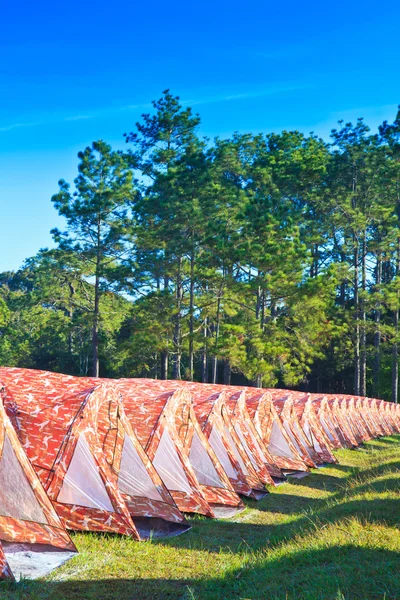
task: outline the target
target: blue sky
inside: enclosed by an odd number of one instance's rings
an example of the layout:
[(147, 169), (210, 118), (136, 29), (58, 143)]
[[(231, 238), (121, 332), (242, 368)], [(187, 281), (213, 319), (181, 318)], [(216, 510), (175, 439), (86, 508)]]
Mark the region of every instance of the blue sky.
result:
[(104, 139), (117, 147), (124, 147), (122, 133), (132, 130), (141, 113), (149, 111), (151, 102), (167, 87), (202, 116), (201, 132), (208, 136), (228, 136), (235, 132), (265, 132), (292, 129), (315, 132), (326, 138), (338, 119), (353, 120), (362, 115), (373, 129), (384, 119), (393, 120), (400, 101), (398, 27), (400, 8), (399, 2), (360, 0), (276, 2), (246, 0), (184, 2), (180, 0), (144, 2), (121, 0), (113, 2), (76, 0), (57, 2), (23, 0), (18, 3), (3, 3), (0, 27), (0, 271), (17, 269), (26, 257), (51, 244), (50, 228), (63, 226), (50, 201), (60, 177), (72, 181), (76, 174), (77, 152), (96, 139)]

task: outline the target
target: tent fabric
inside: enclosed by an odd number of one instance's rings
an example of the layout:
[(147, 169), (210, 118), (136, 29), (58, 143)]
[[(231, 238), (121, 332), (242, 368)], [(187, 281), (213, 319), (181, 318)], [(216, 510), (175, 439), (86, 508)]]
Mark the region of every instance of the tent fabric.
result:
[(274, 485), (275, 481), (274, 478), (281, 480), (284, 476), (272, 456), (269, 452), (257, 430), (254, 426), (249, 414), (246, 402), (246, 398), (248, 394), (247, 389), (235, 392), (233, 387), (230, 387), (227, 396), (226, 404), (230, 412), (231, 421), (233, 422), (235, 430), (261, 481), (266, 484)]
[(338, 423), (332, 411), (326, 395), (321, 396), (318, 394), (309, 394), (312, 400), (314, 412), (322, 427), (329, 439), (334, 449), (338, 449), (342, 447), (346, 448), (348, 445), (346, 439), (342, 433)]
[(390, 405), (390, 409), (393, 415), (393, 418), (396, 425), (396, 431), (399, 432), (400, 430), (400, 406), (399, 404), (387, 403)]
[(352, 396), (349, 398), (348, 405), (352, 412), (353, 420), (357, 423), (359, 431), (361, 432), (362, 438), (364, 442), (373, 439), (373, 434), (371, 430), (371, 426), (368, 421), (362, 410), (363, 404), (363, 397)]
[[(136, 520), (156, 518), (187, 526), (183, 517), (139, 443), (124, 414), (120, 401), (120, 396), (112, 383), (97, 380), (97, 387), (88, 379), (30, 370), (0, 368), (0, 379), (5, 383), (5, 404), (28, 456), (65, 526), (70, 529), (113, 532), (131, 536), (137, 539), (141, 537), (135, 525)], [(154, 493), (158, 491), (164, 501), (158, 502), (146, 496), (134, 496), (119, 488), (119, 475), (124, 443), (127, 435), (137, 455), (136, 459), (149, 474)], [(127, 460), (125, 451), (124, 466)]]
[(1, 383), (0, 408), (0, 579), (12, 579), (13, 575), (7, 560), (7, 552), (4, 546), (11, 543), (18, 548), (21, 544), (38, 552), (49, 550), (75, 553), (76, 549), (58, 516), (28, 459), (22, 447), (14, 429), (4, 409), (2, 397), (4, 390)]
[(366, 430), (368, 433), (369, 439), (373, 439), (375, 435), (375, 428), (373, 423), (370, 417), (369, 412), (366, 407), (366, 397), (358, 397), (355, 404), (357, 412), (359, 418), (363, 420)]
[(381, 420), (384, 422), (385, 426), (385, 431), (387, 431), (389, 435), (394, 434), (395, 430), (392, 423), (388, 413), (385, 407), (386, 403), (382, 400), (377, 400), (377, 406)]
[(395, 432), (396, 434), (399, 430), (399, 424), (396, 418), (395, 404), (387, 402), (386, 403), (385, 401), (383, 410), (384, 410), (392, 426), (394, 434)]
[(193, 435), (189, 458), (195, 472), (197, 478), (200, 484), (217, 488), (223, 488), (224, 486), (208, 454), (203, 445), (197, 432), (195, 431)]
[(383, 419), (387, 427), (387, 430), (391, 433), (388, 435), (390, 435), (394, 434), (396, 430), (395, 429), (392, 419), (390, 418), (390, 414), (386, 409), (386, 402), (382, 400), (381, 400), (379, 401), (378, 402), (378, 408), (381, 419)]
[[(107, 531), (139, 537), (123, 498), (116, 485), (116, 477), (108, 465), (96, 433), (95, 422), (100, 411), (101, 404), (107, 400), (111, 393), (105, 385), (95, 388), (82, 379), (46, 372), (0, 368), (0, 379), (5, 383), (5, 405), (28, 456), (64, 524), (68, 529), (102, 531)], [(95, 508), (96, 501), (94, 497), (83, 499), (84, 493), (69, 498), (67, 502), (63, 502), (62, 490), (65, 477), (69, 478), (71, 474), (69, 470), (75, 453), (81, 445), (82, 434), (88, 444), (91, 460), (110, 502), (111, 510), (99, 507)]]
[(310, 414), (304, 414), (304, 410), (306, 401), (304, 394), (295, 392), (283, 393), (278, 390), (274, 390), (273, 395), (275, 403), (281, 412), (281, 416), (285, 428), (292, 437), (308, 466), (317, 466), (325, 463), (329, 459), (329, 455), (324, 455), (325, 445), (322, 440), (322, 434), (317, 433), (315, 425), (310, 419)]
[(365, 421), (359, 413), (357, 406), (357, 401), (358, 403), (359, 398), (355, 396), (348, 397), (347, 404), (348, 410), (350, 411), (351, 417), (357, 428), (358, 428), (359, 434), (361, 438), (361, 442), (365, 442), (370, 440), (371, 436)]
[(153, 463), (168, 489), (174, 492), (182, 492), (189, 495), (191, 494), (191, 487), (183, 465), (176, 450), (175, 445), (169, 434), (168, 429), (164, 429), (159, 442), (158, 447), (153, 459)]
[(334, 415), (339, 427), (342, 434), (346, 440), (347, 446), (349, 448), (354, 448), (358, 446), (358, 444), (353, 432), (347, 421), (344, 417), (341, 408), (340, 401), (338, 397), (334, 395), (328, 397), (328, 399), (332, 412)]
[[(231, 484), (238, 494), (255, 499), (261, 499), (266, 493), (265, 487), (250, 457), (252, 453), (248, 442), (239, 428), (235, 428), (235, 423), (231, 417), (231, 412), (227, 406), (228, 398), (226, 391), (226, 386), (216, 386), (209, 384), (200, 384), (189, 382), (180, 382), (180, 384), (192, 394), (195, 413), (204, 434), (212, 446), (220, 461), (226, 461), (227, 454), (231, 466), (229, 479)], [(236, 475), (232, 477), (232, 469)], [(220, 450), (225, 447), (225, 453)], [(239, 429), (241, 435), (237, 434)], [(266, 474), (269, 480), (272, 479)]]
[(354, 418), (352, 413), (349, 404), (350, 399), (343, 396), (339, 396), (339, 404), (340, 410), (342, 414), (342, 419), (346, 422), (354, 437), (358, 446), (365, 441), (361, 428)]
[(331, 433), (336, 435), (336, 447), (338, 441), (340, 446), (349, 448), (356, 447), (366, 441), (384, 435), (389, 435), (400, 431), (398, 424), (392, 415), (399, 414), (399, 406), (392, 403), (367, 397), (336, 394), (325, 394), (322, 398), (316, 394), (309, 394), (313, 398), (313, 402), (317, 407), (317, 413), (321, 423), (327, 425)]
[(362, 444), (366, 439), (363, 433), (363, 431), (360, 425), (354, 417), (351, 404), (351, 399), (346, 397), (340, 396), (339, 399), (340, 405), (340, 409), (342, 412), (343, 417), (347, 422), (356, 440), (358, 445)]
[(321, 424), (314, 409), (312, 397), (310, 394), (292, 393), (294, 401), (294, 407), (298, 419), (307, 439), (311, 441), (313, 447), (324, 463), (336, 463), (338, 462), (333, 453), (334, 446)]
[(8, 563), (4, 552), (0, 541), (0, 580), (14, 580), (14, 577), (10, 567)]
[(146, 538), (150, 535), (162, 536), (179, 534), (191, 528), (174, 501), (173, 497), (140, 442), (124, 410), (120, 391), (116, 382), (111, 380), (100, 380), (90, 379), (92, 383), (102, 382), (102, 386), (106, 384), (106, 389), (112, 390), (112, 394), (107, 397), (108, 402), (101, 405), (101, 411), (97, 416), (97, 432), (99, 440), (108, 464), (117, 477), (116, 484), (124, 499), (135, 525), (140, 526), (140, 536)]
[(333, 450), (343, 447), (355, 447), (375, 437), (400, 432), (400, 407), (376, 398), (337, 394), (315, 394), (275, 389), (268, 390), (177, 381), (162, 381), (143, 379), (109, 380), (73, 377), (54, 373), (2, 367), (0, 371), (1, 390), (0, 415), (0, 545), (0, 577), (11, 577), (6, 546), (12, 542), (43, 545), (75, 551), (66, 529), (119, 532), (142, 540), (154, 532), (158, 535), (175, 535), (189, 528), (181, 511), (198, 513), (212, 517), (231, 516), (244, 508), (238, 494), (259, 500), (266, 494), (265, 484), (273, 484), (285, 474), (336, 461)]
[[(139, 379), (120, 379), (118, 385), (126, 414), (131, 424), (148, 455), (164, 478), (166, 484), (178, 506), (184, 512), (196, 512), (210, 517), (221, 516), (225, 507), (230, 507), (230, 514), (243, 509), (243, 505), (230, 481), (228, 476), (203, 432), (196, 417), (191, 394), (181, 386), (180, 382)], [(170, 460), (166, 461), (166, 452), (170, 454)]]
[[(253, 424), (247, 409), (246, 400), (246, 388), (241, 389), (233, 386), (204, 384), (202, 385), (207, 385), (207, 390), (214, 393), (225, 392), (225, 405), (229, 413), (230, 421), (240, 443), (240, 445), (262, 483), (267, 484), (274, 485), (274, 477), (278, 479), (282, 479), (283, 475), (265, 446)], [(191, 385), (189, 389), (193, 389)]]
[(366, 437), (366, 441), (375, 438), (375, 427), (370, 417), (369, 412), (366, 408), (367, 402), (367, 397), (358, 397), (356, 396), (352, 398), (354, 401), (352, 407), (354, 411), (355, 417), (357, 419), (362, 423), (363, 430)]
[(256, 429), (269, 453), (271, 454), (276, 465), (284, 472), (308, 472), (308, 468), (302, 459), (300, 454), (288, 435), (278, 414), (274, 405), (271, 392), (267, 390), (254, 391), (246, 396), (246, 402), (249, 415)]
[(72, 505), (76, 504), (78, 505), (110, 512), (114, 511), (110, 498), (107, 492), (106, 487), (101, 478), (93, 456), (88, 445), (83, 432), (78, 438), (77, 443), (68, 468), (65, 475), (57, 498), (57, 502)]
[(309, 467), (315, 468), (318, 464), (322, 464), (323, 461), (314, 449), (312, 445), (312, 441), (307, 439), (306, 435), (302, 429), (294, 407), (294, 400), (291, 392), (283, 390), (270, 390), (272, 395), (273, 401), (276, 409), (281, 419), (284, 428), (305, 464)]
[[(225, 391), (225, 405), (229, 413), (231, 423), (246, 457), (250, 460), (252, 466), (261, 482), (265, 484), (274, 485), (274, 481), (273, 476), (282, 479), (283, 475), (268, 452), (254, 427), (247, 411), (246, 400), (246, 390), (232, 386), (209, 384), (200, 384), (202, 391), (205, 387), (205, 392), (211, 394)], [(190, 382), (187, 388), (193, 392), (199, 389), (199, 385)]]
[(381, 419), (379, 413), (378, 409), (377, 400), (373, 398), (368, 398), (368, 407), (370, 411), (370, 414), (374, 421), (377, 433), (378, 436), (382, 436), (388, 434)]
[(136, 497), (148, 498), (159, 502), (163, 502), (163, 498), (145, 466), (129, 436), (124, 436), (124, 440), (118, 477), (118, 486), (121, 491), (129, 496)]

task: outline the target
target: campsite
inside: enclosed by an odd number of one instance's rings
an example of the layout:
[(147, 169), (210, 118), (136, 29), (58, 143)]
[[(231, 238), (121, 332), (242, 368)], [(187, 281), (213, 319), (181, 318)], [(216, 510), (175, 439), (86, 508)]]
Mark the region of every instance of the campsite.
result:
[(0, 132), (0, 600), (400, 600), (400, 125), (398, 25), (400, 4), (337, 0), (333, 3), (205, 0), (201, 3), (86, 0), (24, 2), (4, 4), (1, 23)]
[[(242, 594), (247, 588), (260, 595), (268, 574), (277, 560), (277, 571), (268, 585), (277, 599), (297, 593), (302, 576), (284, 581), (285, 596), (275, 582), (285, 561), (302, 564), (310, 555), (313, 570), (332, 556), (329, 583), (334, 598), (360, 597), (375, 586), (384, 586), (386, 596), (395, 598), (398, 573), (396, 568), (400, 415), (400, 405), (373, 399), (253, 388), (143, 379), (102, 380), (27, 369), (0, 367), (1, 396), (0, 449), (0, 547), (2, 590), (5, 598), (89, 598), (115, 598), (115, 584), (121, 597), (170, 598), (223, 597), (226, 585), (230, 594)], [(312, 598), (321, 583), (321, 574), (301, 591), (302, 598)], [(381, 574), (369, 578), (371, 552), (376, 551)], [(389, 541), (394, 552), (379, 553), (374, 535)], [(360, 577), (355, 576), (353, 558), (344, 570), (343, 557), (354, 554), (361, 563), (355, 566)], [(154, 578), (159, 560), (164, 565), (160, 579)], [(343, 544), (343, 532), (352, 539)], [(46, 583), (33, 581), (46, 575)]]

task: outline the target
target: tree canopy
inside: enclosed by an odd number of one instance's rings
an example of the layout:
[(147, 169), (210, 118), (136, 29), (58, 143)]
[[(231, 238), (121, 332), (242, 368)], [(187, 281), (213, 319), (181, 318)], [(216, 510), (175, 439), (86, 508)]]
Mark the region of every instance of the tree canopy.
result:
[(355, 124), (340, 122), (328, 141), (296, 131), (265, 134), (234, 134), (230, 138), (210, 140), (200, 137), (200, 117), (167, 90), (125, 137), (125, 149), (117, 151), (101, 140), (79, 153), (78, 174), (72, 185), (62, 180), (52, 200), (57, 211), (66, 219), (65, 231), (53, 230), (55, 248), (28, 259), (17, 273), (0, 273), (0, 364), (21, 366), (97, 376), (140, 376), (300, 388), (305, 390), (376, 395), (397, 401), (400, 285), (400, 112), (393, 123), (384, 122), (375, 134), (360, 118)]

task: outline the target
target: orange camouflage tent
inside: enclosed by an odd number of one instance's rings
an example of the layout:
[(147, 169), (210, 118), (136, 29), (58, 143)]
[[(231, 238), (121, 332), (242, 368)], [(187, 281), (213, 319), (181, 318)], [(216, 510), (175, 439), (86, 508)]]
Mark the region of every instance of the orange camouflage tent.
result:
[(269, 452), (253, 423), (248, 410), (246, 399), (249, 394), (249, 388), (238, 389), (232, 386), (223, 386), (227, 393), (226, 404), (230, 413), (230, 417), (234, 428), (245, 451), (260, 479), (264, 484), (274, 485), (280, 483), (286, 479), (284, 475)]
[(312, 400), (312, 407), (319, 422), (334, 449), (347, 448), (348, 444), (342, 432), (334, 414), (332, 411), (326, 395), (322, 395), (315, 393), (308, 394)]
[(362, 444), (367, 439), (367, 435), (366, 435), (359, 419), (355, 417), (353, 409), (354, 409), (353, 402), (353, 397), (349, 396), (339, 395), (339, 403), (340, 409), (342, 413), (343, 418), (347, 423), (358, 445)]
[(32, 370), (0, 368), (0, 379), (3, 383), (5, 406), (28, 456), (65, 526), (70, 529), (113, 532), (128, 535), (141, 539), (154, 535), (170, 535), (186, 531), (189, 527), (137, 439), (121, 406), (120, 397), (115, 385), (106, 381), (97, 380), (95, 385), (88, 379)]
[(17, 435), (3, 407), (3, 403), (0, 396), (0, 579), (13, 579), (13, 571), (16, 577), (43, 574), (43, 565), (46, 564), (46, 573), (72, 556), (76, 549), (59, 518), (26, 455), (22, 448)]
[(311, 395), (298, 392), (292, 392), (292, 396), (294, 401), (294, 409), (302, 429), (307, 439), (324, 463), (336, 463), (337, 461), (332, 452), (333, 446), (318, 419), (314, 409)]
[[(190, 382), (179, 382), (181, 386), (190, 391), (193, 397), (193, 403), (196, 416), (207, 439), (225, 470), (235, 491), (244, 496), (259, 500), (265, 496), (267, 492), (264, 485), (255, 468), (250, 457), (251, 453), (243, 434), (235, 425), (232, 417), (231, 410), (228, 406), (229, 398), (229, 386), (216, 386), (208, 384), (198, 384)], [(265, 475), (269, 483), (274, 483), (266, 471), (263, 464)]]
[(398, 412), (396, 414), (396, 406), (399, 406), (393, 403), (389, 402), (385, 402), (383, 409), (385, 413), (386, 417), (391, 425), (393, 433), (398, 433), (400, 429), (400, 422)]
[(310, 470), (303, 461), (299, 452), (285, 429), (276, 409), (273, 401), (271, 391), (264, 389), (250, 390), (246, 397), (246, 402), (249, 415), (266, 448), (273, 458), (274, 462), (281, 470), (285, 474), (306, 473)]
[(335, 395), (328, 395), (328, 401), (330, 405), (332, 411), (337, 421), (341, 431), (346, 440), (348, 448), (354, 448), (358, 446), (358, 443), (356, 439), (353, 431), (348, 421), (343, 414), (341, 406), (341, 401), (339, 397)]
[(270, 389), (276, 410), (282, 422), (283, 426), (302, 459), (307, 466), (314, 468), (318, 465), (324, 462), (314, 449), (310, 440), (308, 440), (301, 426), (296, 412), (294, 406), (294, 399), (291, 391), (275, 389)]
[(247, 403), (247, 399), (254, 389), (246, 387), (214, 384), (198, 384), (190, 382), (185, 382), (195, 399), (195, 404), (197, 404), (197, 397), (201, 397), (204, 395), (224, 392), (224, 399), (225, 405), (229, 414), (229, 418), (238, 439), (238, 444), (251, 463), (261, 482), (265, 484), (274, 485), (286, 479), (285, 476), (277, 465), (275, 460), (268, 450), (264, 443), (262, 438), (254, 425), (249, 413)]
[(230, 517), (244, 508), (230, 481), (228, 476), (202, 431), (193, 409), (192, 397), (189, 391), (180, 387), (178, 382), (143, 379), (120, 379), (118, 385), (125, 412), (147, 454), (159, 473), (180, 509), (185, 512), (195, 512), (211, 517)]

